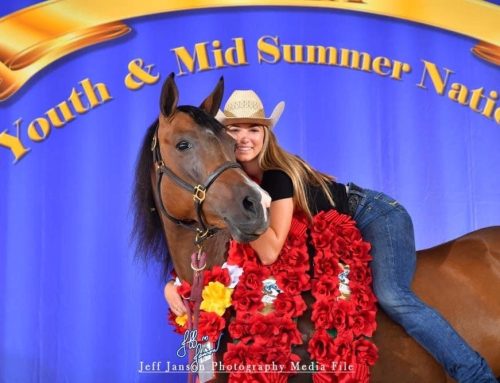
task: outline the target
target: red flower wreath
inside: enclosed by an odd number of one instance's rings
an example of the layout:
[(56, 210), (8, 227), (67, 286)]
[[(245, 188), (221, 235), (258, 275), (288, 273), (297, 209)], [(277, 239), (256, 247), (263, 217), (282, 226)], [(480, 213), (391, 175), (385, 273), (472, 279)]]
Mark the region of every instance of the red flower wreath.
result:
[[(231, 241), (228, 256), (228, 264), (243, 267), (243, 273), (232, 294), (232, 304), (235, 309), (235, 316), (227, 328), (235, 343), (229, 344), (223, 358), (224, 365), (233, 367), (229, 382), (283, 383), (287, 381), (289, 374), (293, 374), (300, 360), (299, 356), (292, 352), (292, 347), (302, 344), (302, 336), (298, 330), (296, 321), (307, 309), (301, 294), (310, 289), (315, 300), (311, 308), (315, 331), (308, 344), (308, 351), (312, 359), (325, 369), (312, 375), (314, 382), (369, 382), (370, 368), (378, 358), (377, 348), (370, 339), (376, 328), (376, 299), (371, 289), (371, 272), (368, 266), (370, 245), (362, 240), (361, 235), (350, 217), (331, 211), (320, 213), (313, 218), (312, 224), (301, 214), (294, 215), (290, 232), (278, 260), (270, 266), (264, 266), (250, 246)], [(213, 341), (219, 336), (226, 323), (224, 316), (200, 310), (199, 331)], [(210, 282), (218, 282), (228, 287), (231, 279), (227, 269), (215, 266), (212, 270), (204, 272), (205, 286)], [(308, 228), (315, 253), (311, 272), (307, 242)], [(184, 282), (177, 289), (184, 296), (190, 296), (190, 285)], [(184, 332), (187, 328), (175, 322), (175, 316), (170, 316), (178, 332)], [(349, 366), (351, 373), (335, 368), (342, 363)], [(271, 369), (277, 366), (282, 366), (279, 372)], [(271, 289), (264, 291), (264, 286)]]
[[(229, 382), (249, 382), (286, 381), (289, 375), (294, 373), (294, 365), (301, 360), (292, 351), (292, 346), (302, 344), (301, 335), (297, 329), (296, 320), (307, 308), (300, 294), (310, 289), (315, 300), (312, 306), (312, 320), (316, 329), (307, 346), (312, 359), (323, 366), (324, 371), (313, 374), (314, 382), (368, 382), (370, 376), (369, 367), (373, 366), (378, 356), (377, 348), (370, 339), (375, 329), (376, 300), (371, 289), (371, 272), (368, 266), (370, 245), (362, 240), (361, 235), (351, 218), (333, 210), (316, 215), (310, 226), (304, 215), (296, 214), (293, 219), (291, 230), (278, 260), (270, 266), (263, 266), (250, 246), (231, 242), (227, 261), (243, 268), (243, 275), (233, 294), (233, 304), (236, 310), (236, 317), (229, 326), (229, 332), (235, 343), (230, 345), (223, 359), (225, 364), (234, 363), (236, 349), (240, 365), (255, 369), (269, 367), (272, 363), (283, 366), (283, 374), (266, 374), (267, 380), (260, 374), (256, 374), (251, 371), (232, 373)], [(270, 277), (275, 279), (280, 292), (271, 302), (266, 300), (262, 287), (265, 280)], [(311, 279), (307, 239), (308, 227), (315, 252)], [(350, 366), (352, 373), (335, 369), (342, 362)]]

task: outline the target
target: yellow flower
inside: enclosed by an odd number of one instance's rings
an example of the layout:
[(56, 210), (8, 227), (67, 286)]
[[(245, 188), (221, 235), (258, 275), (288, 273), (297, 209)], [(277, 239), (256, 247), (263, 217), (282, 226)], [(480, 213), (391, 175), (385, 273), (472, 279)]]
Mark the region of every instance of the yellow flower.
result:
[(175, 321), (179, 326), (184, 327), (188, 319), (187, 314), (182, 314), (184, 315), (178, 316), (175, 319)]
[(231, 306), (231, 298), (232, 290), (221, 283), (216, 281), (217, 282), (211, 282), (203, 288), (202, 295), (203, 300), (199, 308), (207, 312), (214, 312), (220, 316), (224, 314), (226, 308)]

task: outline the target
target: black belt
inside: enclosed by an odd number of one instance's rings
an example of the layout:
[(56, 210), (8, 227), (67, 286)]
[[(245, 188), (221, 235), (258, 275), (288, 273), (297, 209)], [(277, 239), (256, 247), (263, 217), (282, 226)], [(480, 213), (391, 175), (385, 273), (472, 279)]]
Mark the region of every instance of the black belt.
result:
[(360, 202), (364, 195), (364, 190), (358, 186), (350, 182), (349, 186), (348, 201), (347, 199), (348, 205), (348, 210), (350, 217), (354, 217), (355, 214)]

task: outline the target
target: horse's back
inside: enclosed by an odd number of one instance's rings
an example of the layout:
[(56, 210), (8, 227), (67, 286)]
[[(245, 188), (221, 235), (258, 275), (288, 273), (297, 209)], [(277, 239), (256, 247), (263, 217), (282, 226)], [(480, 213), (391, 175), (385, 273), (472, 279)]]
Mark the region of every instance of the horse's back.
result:
[[(484, 356), (496, 374), (500, 375), (500, 296), (498, 292), (500, 285), (500, 227), (490, 227), (473, 232), (441, 245), (418, 252), (417, 266), (413, 285), (413, 289), (420, 298), (444, 316), (467, 342)], [(380, 358), (374, 370), (374, 382), (447, 382), (447, 377), (440, 365), (421, 347), (408, 336), (401, 327), (390, 320), (383, 312), (378, 315), (378, 328), (375, 339), (380, 351)]]

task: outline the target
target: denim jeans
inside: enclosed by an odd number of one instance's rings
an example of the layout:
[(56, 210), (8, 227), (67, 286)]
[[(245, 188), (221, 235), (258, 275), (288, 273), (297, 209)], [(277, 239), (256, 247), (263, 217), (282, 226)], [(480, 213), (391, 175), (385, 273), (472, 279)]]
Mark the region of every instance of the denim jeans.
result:
[(349, 184), (349, 195), (354, 194), (360, 197), (353, 217), (364, 239), (372, 244), (371, 254), (373, 258), (371, 265), (373, 276), (373, 288), (382, 309), (410, 335), (443, 365), (449, 375), (461, 383), (497, 382), (491, 370), (483, 358), (468, 345), (442, 316), (419, 299), (410, 288), (416, 265), (416, 255), (413, 225), (409, 214), (397, 201), (382, 193), (360, 188), (353, 184)]

